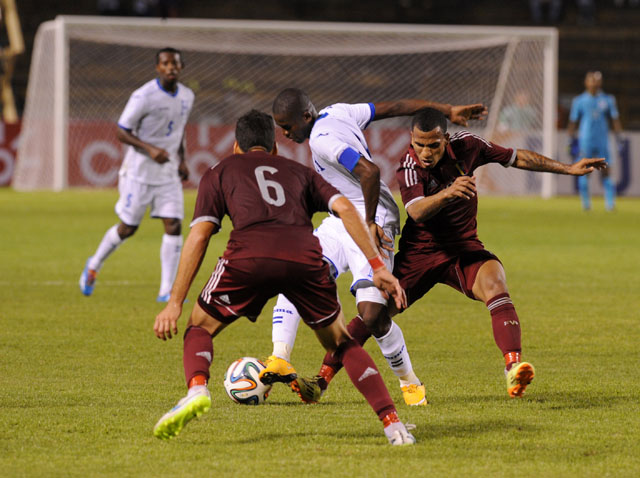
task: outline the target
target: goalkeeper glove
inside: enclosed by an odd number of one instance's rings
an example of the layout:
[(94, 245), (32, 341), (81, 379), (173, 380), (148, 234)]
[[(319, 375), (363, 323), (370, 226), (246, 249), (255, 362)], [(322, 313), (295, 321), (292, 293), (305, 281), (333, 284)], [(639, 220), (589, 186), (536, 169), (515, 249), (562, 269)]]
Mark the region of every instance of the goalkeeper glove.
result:
[(629, 140), (630, 139), (626, 138), (619, 137), (616, 142), (617, 146), (618, 157), (621, 158), (628, 156), (629, 152)]
[(574, 161), (578, 160), (579, 152), (579, 143), (577, 138), (571, 138), (570, 142), (568, 146), (568, 152), (570, 156)]

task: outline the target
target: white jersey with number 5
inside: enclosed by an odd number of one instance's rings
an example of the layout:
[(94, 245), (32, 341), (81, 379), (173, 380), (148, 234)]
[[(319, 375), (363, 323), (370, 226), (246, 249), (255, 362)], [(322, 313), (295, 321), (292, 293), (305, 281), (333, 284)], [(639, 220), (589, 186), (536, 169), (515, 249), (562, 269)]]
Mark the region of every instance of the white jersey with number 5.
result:
[[(312, 129), (309, 140), (314, 168), (324, 179), (335, 187), (352, 202), (364, 217), (365, 213), (365, 202), (360, 182), (352, 172), (360, 156), (374, 162), (366, 142), (363, 131), (373, 119), (375, 115), (375, 109), (373, 103), (351, 104), (338, 103), (321, 110)], [(376, 223), (383, 227), (392, 229), (396, 235), (399, 231), (399, 211), (389, 187), (381, 180), (379, 201), (376, 213)]]
[(178, 153), (189, 114), (192, 108), (194, 100), (194, 94), (192, 90), (178, 82), (176, 92), (172, 93), (163, 89), (157, 78), (148, 82), (132, 93), (118, 122), (118, 126), (131, 132), (143, 141), (165, 150), (169, 153), (170, 161), (163, 164), (159, 164), (148, 156), (146, 152), (133, 146), (129, 146), (119, 173), (143, 184), (158, 185), (180, 181), (178, 174), (178, 168), (180, 160)]

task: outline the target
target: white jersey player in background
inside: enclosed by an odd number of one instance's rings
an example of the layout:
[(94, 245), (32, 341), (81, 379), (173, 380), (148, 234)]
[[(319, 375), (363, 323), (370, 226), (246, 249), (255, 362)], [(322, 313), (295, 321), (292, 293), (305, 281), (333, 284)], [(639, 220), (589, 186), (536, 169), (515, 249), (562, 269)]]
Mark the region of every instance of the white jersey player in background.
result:
[[(273, 105), (274, 118), (286, 137), (298, 143), (309, 139), (313, 163), (317, 172), (352, 202), (363, 216), (388, 268), (393, 269), (394, 237), (400, 230), (399, 211), (389, 187), (380, 179), (380, 172), (369, 151), (363, 132), (371, 121), (398, 116), (412, 115), (421, 109), (431, 107), (440, 110), (454, 123), (466, 125), (468, 120), (480, 118), (486, 114), (486, 108), (482, 105), (453, 106), (414, 99), (378, 103), (348, 104), (333, 104), (318, 113), (306, 93), (298, 89), (290, 88), (282, 91), (276, 98)], [(353, 277), (351, 291), (356, 297), (358, 315), (349, 323), (348, 330), (355, 340), (364, 340), (373, 334), (387, 362), (399, 379), (405, 402), (410, 405), (427, 405), (425, 387), (414, 373), (401, 329), (389, 318), (386, 305), (388, 299), (371, 283), (372, 271), (371, 266), (346, 233), (338, 218), (329, 215), (316, 230), (325, 258), (330, 264), (335, 277), (349, 269)], [(285, 377), (304, 402), (316, 402), (336, 371), (324, 365), (317, 376), (312, 379), (299, 378), (289, 363), (300, 317), (294, 306), (281, 294), (274, 309), (272, 336), (274, 347), (266, 367)]]
[(194, 100), (194, 92), (177, 80), (184, 66), (180, 52), (172, 48), (164, 48), (156, 53), (156, 71), (158, 76), (132, 93), (118, 122), (117, 138), (128, 146), (119, 174), (118, 186), (120, 197), (114, 209), (121, 222), (111, 227), (104, 236), (93, 256), (88, 259), (79, 281), (81, 292), (87, 296), (92, 294), (98, 272), (109, 255), (126, 239), (134, 234), (149, 207), (150, 217), (163, 219), (165, 233), (160, 250), (161, 264), (161, 283), (157, 300), (164, 303), (168, 300), (177, 269), (182, 245), (181, 225), (184, 214), (182, 180), (188, 179), (188, 170), (185, 164), (184, 149), (184, 131)]

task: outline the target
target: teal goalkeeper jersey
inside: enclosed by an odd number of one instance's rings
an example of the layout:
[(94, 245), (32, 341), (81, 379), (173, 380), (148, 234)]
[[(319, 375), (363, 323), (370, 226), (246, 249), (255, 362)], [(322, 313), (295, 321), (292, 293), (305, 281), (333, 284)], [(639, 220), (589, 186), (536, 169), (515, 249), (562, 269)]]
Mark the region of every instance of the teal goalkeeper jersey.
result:
[(583, 150), (587, 148), (604, 148), (608, 147), (609, 120), (613, 119), (617, 119), (619, 115), (614, 97), (601, 91), (594, 96), (586, 92), (574, 98), (572, 105), (570, 116), (570, 121), (575, 122), (579, 122), (579, 136), (580, 148)]

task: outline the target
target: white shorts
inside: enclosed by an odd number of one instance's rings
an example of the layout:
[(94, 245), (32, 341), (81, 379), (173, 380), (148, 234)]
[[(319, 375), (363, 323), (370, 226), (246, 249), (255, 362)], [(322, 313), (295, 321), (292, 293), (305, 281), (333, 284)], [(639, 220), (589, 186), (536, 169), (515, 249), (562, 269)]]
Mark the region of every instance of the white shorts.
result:
[(120, 176), (118, 186), (120, 197), (115, 207), (115, 212), (123, 223), (133, 226), (139, 225), (148, 207), (150, 207), (150, 217), (155, 218), (173, 218), (182, 220), (184, 216), (184, 201), (181, 182), (177, 182), (160, 185), (151, 185), (140, 183), (125, 176)]
[[(388, 303), (381, 293), (372, 283), (373, 271), (367, 259), (347, 232), (341, 220), (334, 216), (328, 216), (314, 232), (320, 243), (325, 259), (330, 265), (334, 278), (347, 271), (351, 271), (353, 278), (350, 290), (356, 297), (356, 304), (363, 301), (384, 304)], [(389, 255), (388, 259), (383, 259), (388, 269), (393, 271), (393, 252), (385, 251)], [(384, 228), (385, 232), (388, 237), (394, 238), (393, 228)]]

